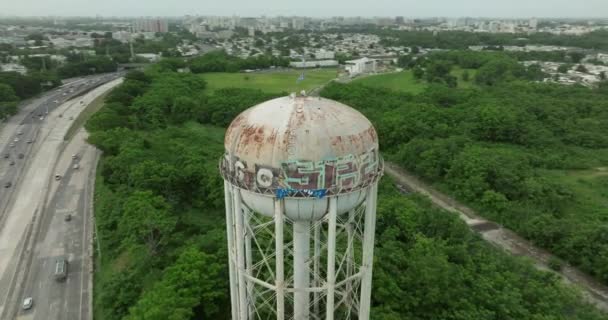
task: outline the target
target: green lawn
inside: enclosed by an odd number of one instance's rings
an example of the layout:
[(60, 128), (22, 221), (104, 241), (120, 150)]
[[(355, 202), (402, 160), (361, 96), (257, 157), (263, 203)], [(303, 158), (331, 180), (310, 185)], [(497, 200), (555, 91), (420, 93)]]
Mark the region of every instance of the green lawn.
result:
[[(407, 70), (402, 72), (376, 75), (361, 78), (353, 81), (354, 82), (373, 87), (386, 88), (397, 91), (414, 94), (417, 94), (421, 92), (426, 88), (427, 84), (425, 81), (420, 81), (415, 79), (411, 70)], [(469, 73), (469, 81), (464, 81), (462, 77), (465, 69), (455, 68), (450, 73), (458, 78), (458, 86), (461, 88), (470, 88), (474, 87), (473, 79), (476, 73), (476, 69), (466, 69)]]
[(597, 167), (589, 170), (571, 170), (567, 171), (557, 170), (552, 171), (549, 176), (554, 181), (567, 187), (574, 193), (574, 200), (568, 203), (566, 213), (588, 221), (595, 221), (595, 223), (608, 223), (608, 167)]
[[(208, 73), (200, 75), (208, 82), (208, 88), (213, 91), (218, 89), (232, 87), (259, 89), (263, 91), (271, 93), (292, 92), (298, 92), (302, 90), (310, 91), (323, 85), (336, 77), (337, 73), (336, 69), (332, 68), (330, 69), (313, 69), (302, 71), (294, 70), (266, 73)], [(305, 79), (297, 83), (298, 78), (304, 71)]]
[(422, 92), (426, 88), (426, 84), (422, 81), (419, 81), (414, 78), (412, 71), (408, 70), (403, 72), (375, 75), (361, 78), (353, 81), (354, 82), (373, 87), (392, 89), (391, 90), (415, 94)]
[[(475, 87), (474, 80), (475, 74), (476, 76), (477, 70), (475, 69), (462, 69), (458, 67), (456, 67), (451, 71), (451, 75), (456, 76), (458, 80), (458, 84), (459, 88), (463, 88), (467, 89), (470, 88)], [(464, 81), (463, 77), (464, 71), (468, 71), (469, 75), (469, 81)]]

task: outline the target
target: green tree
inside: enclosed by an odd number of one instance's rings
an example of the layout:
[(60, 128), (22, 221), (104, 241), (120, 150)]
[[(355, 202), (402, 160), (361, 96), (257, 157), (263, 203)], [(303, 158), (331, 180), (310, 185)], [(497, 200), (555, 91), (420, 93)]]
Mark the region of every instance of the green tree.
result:
[(152, 192), (148, 191), (135, 191), (126, 201), (123, 208), (124, 213), (119, 228), (119, 232), (122, 236), (124, 245), (132, 244), (139, 245), (137, 244), (145, 245), (150, 254), (156, 254), (161, 246), (167, 243), (170, 232), (175, 228), (176, 218), (171, 215), (169, 206), (163, 198), (159, 196), (154, 196)]
[(584, 65), (580, 64), (579, 64), (576, 69), (577, 72), (586, 73), (588, 72), (588, 70)]
[(129, 311), (129, 315), (123, 319), (130, 320), (162, 320), (166, 319), (173, 320), (189, 320), (194, 316), (193, 308), (201, 304), (207, 314), (204, 318), (218, 314), (217, 300), (225, 297), (226, 292), (218, 291), (216, 287), (223, 287), (221, 277), (222, 266), (214, 262), (212, 258), (206, 254), (193, 247), (187, 247), (179, 256), (175, 263), (166, 269), (163, 273), (162, 279), (151, 288), (143, 293), (142, 297), (138, 301)]
[(558, 67), (557, 71), (560, 73), (567, 73), (572, 67), (571, 65), (567, 64), (562, 64)]

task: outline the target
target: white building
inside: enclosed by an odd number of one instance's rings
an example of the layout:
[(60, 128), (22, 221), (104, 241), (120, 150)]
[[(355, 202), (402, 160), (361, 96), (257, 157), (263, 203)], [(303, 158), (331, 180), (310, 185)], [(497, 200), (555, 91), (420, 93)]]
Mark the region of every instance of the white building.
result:
[(334, 60), (320, 60), (318, 61), (308, 61), (290, 62), (290, 67), (295, 68), (307, 68), (326, 67), (334, 67), (338, 66), (338, 61)]
[(332, 51), (326, 51), (322, 49), (316, 51), (314, 55), (316, 59), (324, 60), (329, 59), (334, 59), (335, 57), (335, 53)]
[(608, 63), (608, 54), (602, 53), (598, 53), (597, 56), (597, 60), (601, 61), (605, 63)]
[(112, 32), (112, 38), (123, 43), (126, 43), (132, 40), (132, 36), (131, 32), (123, 31)]
[(371, 73), (376, 72), (377, 63), (375, 59), (370, 59), (365, 57), (360, 59), (346, 61), (345, 66), (345, 70), (352, 76), (365, 73)]
[(139, 53), (135, 56), (148, 60), (150, 62), (156, 62), (160, 60), (160, 55), (151, 53)]
[(140, 19), (133, 22), (133, 31), (155, 32), (159, 32), (164, 33), (168, 32), (168, 24), (167, 20), (161, 19)]
[(5, 72), (16, 72), (21, 74), (24, 75), (28, 72), (27, 71), (26, 67), (20, 64), (12, 63), (9, 63), (5, 64), (0, 64), (0, 71)]

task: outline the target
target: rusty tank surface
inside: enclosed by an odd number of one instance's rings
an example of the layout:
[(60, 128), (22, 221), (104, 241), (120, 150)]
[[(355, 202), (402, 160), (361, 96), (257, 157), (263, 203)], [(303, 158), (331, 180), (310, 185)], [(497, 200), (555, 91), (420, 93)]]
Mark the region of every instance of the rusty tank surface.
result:
[[(269, 211), (264, 206), (254, 202), (251, 193), (275, 197), (320, 199), (329, 196), (350, 194), (350, 199), (343, 197), (341, 213), (355, 205), (362, 197), (360, 190), (375, 182), (382, 175), (382, 161), (379, 155), (377, 133), (370, 121), (358, 111), (341, 103), (326, 98), (291, 95), (264, 102), (248, 109), (235, 118), (228, 128), (225, 137), (225, 154), (220, 164), (220, 168), (224, 179), (246, 191), (243, 197), (244, 201), (262, 212)], [(307, 213), (300, 218), (313, 218)], [(324, 206), (319, 206), (318, 213), (322, 212)]]

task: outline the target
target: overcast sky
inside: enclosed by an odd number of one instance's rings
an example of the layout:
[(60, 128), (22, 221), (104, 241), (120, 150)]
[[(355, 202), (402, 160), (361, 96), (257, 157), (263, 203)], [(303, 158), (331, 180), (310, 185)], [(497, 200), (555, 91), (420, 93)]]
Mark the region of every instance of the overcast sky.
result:
[(302, 0), (298, 1), (288, 0), (0, 0), (0, 15), (43, 16), (55, 15), (62, 16), (179, 16), (188, 14), (258, 16), (293, 15), (323, 17), (334, 16), (394, 16), (417, 17), (458, 17), (462, 16), (481, 17), (608, 17), (608, 0)]

